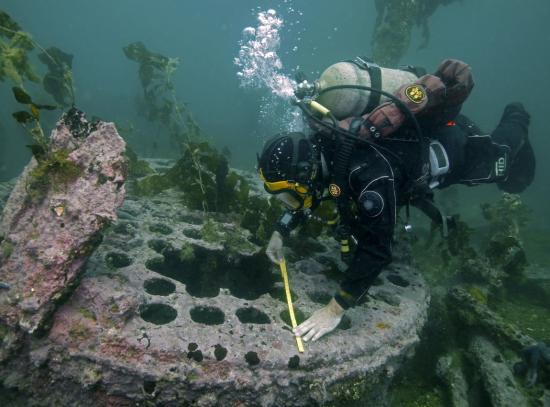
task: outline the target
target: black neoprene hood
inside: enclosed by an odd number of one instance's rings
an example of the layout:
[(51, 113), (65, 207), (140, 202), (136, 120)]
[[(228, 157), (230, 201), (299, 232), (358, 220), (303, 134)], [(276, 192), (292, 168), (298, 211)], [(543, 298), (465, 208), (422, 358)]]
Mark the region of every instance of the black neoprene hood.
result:
[(312, 161), (313, 155), (313, 149), (310, 142), (303, 133), (295, 132), (290, 133), (281, 133), (268, 140), (265, 144), (262, 152), (258, 159), (258, 167), (266, 181), (273, 182), (284, 180), (295, 181), (305, 183), (310, 180), (311, 174), (313, 167)]

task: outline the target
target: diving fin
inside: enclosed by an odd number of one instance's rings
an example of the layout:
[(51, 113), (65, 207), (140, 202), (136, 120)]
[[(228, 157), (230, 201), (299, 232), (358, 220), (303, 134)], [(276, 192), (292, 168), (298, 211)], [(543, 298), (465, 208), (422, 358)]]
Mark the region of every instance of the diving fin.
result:
[(510, 159), (511, 163), (506, 179), (497, 183), (499, 189), (509, 193), (521, 193), (533, 182), (535, 174), (536, 162), (534, 151), (528, 137), (528, 128), (530, 120), (530, 116), (521, 103), (509, 103), (505, 108), (499, 125), (492, 136), (493, 140), (499, 143), (508, 145), (511, 149), (511, 155)]

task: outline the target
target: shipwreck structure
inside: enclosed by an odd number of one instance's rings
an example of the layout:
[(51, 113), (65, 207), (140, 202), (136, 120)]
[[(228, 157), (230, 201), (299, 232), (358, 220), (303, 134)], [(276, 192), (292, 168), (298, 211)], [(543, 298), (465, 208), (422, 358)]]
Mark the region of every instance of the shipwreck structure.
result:
[[(52, 136), (53, 143), (68, 150), (68, 159), (84, 170), (61, 187), (49, 186), (37, 200), (28, 200), (28, 178), (35, 164), (31, 163), (14, 187), (4, 209), (0, 277), (0, 377), (3, 392), (12, 400), (25, 400), (26, 405), (125, 406), (148, 405), (244, 406), (317, 405), (383, 405), (388, 402), (387, 390), (397, 370), (412, 352), (427, 316), (429, 297), (422, 275), (412, 267), (406, 246), (396, 248), (396, 262), (382, 274), (365, 303), (351, 310), (335, 332), (315, 343), (307, 343), (305, 353), (299, 353), (291, 330), (279, 271), (269, 263), (262, 248), (230, 213), (209, 213), (184, 207), (180, 190), (169, 188), (152, 196), (124, 195), (124, 143), (111, 123), (87, 124), (77, 137), (68, 124), (61, 121)], [(338, 285), (342, 269), (335, 241), (324, 233), (316, 239), (303, 238), (291, 243), (287, 255), (294, 304), (300, 321), (329, 300)], [(172, 163), (159, 160), (149, 163), (157, 175), (169, 171)], [(248, 179), (251, 195), (260, 193), (252, 175), (244, 173), (240, 176)]]

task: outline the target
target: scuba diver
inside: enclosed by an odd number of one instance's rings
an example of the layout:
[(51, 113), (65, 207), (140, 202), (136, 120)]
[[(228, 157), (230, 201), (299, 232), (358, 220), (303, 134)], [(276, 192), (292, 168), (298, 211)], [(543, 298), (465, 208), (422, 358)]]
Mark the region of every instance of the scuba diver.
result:
[[(458, 60), (444, 60), (432, 76), (382, 68), (361, 58), (329, 67), (313, 86), (304, 81), (298, 86), (295, 103), (301, 108), (312, 130), (310, 135), (296, 132), (279, 134), (267, 141), (258, 159), (258, 171), (266, 191), (280, 199), (288, 209), (280, 217), (265, 252), (273, 263), (279, 264), (283, 256), (283, 240), (299, 225), (310, 217), (321, 201), (331, 199), (336, 201), (339, 219), (336, 235), (341, 244), (341, 254), (348, 266), (339, 290), (326, 306), (314, 312), (312, 316), (294, 329), (295, 335), (314, 341), (335, 329), (347, 309), (361, 303), (377, 276), (392, 260), (392, 241), (399, 208), (412, 205), (419, 208), (441, 227), (444, 235), (452, 225), (451, 218), (442, 215), (433, 202), (433, 189), (447, 187), (454, 184), (476, 185), (495, 182), (501, 190), (516, 193), (523, 191), (534, 179), (535, 159), (528, 137), (529, 115), (519, 102), (506, 105), (500, 122), (490, 135), (484, 133), (471, 121), (458, 112), (474, 86), (470, 66)], [(352, 239), (357, 244), (354, 253), (349, 249)], [(338, 80), (327, 81), (327, 73)], [(360, 78), (362, 74), (371, 79), (366, 82)]]

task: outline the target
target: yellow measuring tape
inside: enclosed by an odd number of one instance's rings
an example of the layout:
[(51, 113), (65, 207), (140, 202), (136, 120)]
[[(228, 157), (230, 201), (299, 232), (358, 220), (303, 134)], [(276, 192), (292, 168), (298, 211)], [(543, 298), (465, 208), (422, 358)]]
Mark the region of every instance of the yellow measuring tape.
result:
[[(289, 285), (288, 274), (287, 275), (286, 262), (284, 256), (280, 262), (280, 268), (283, 279), (289, 312), (292, 325), (292, 328), (296, 328), (297, 324), (294, 312)], [(304, 349), (301, 337), (295, 336), (299, 352), (302, 353), (304, 352)]]

